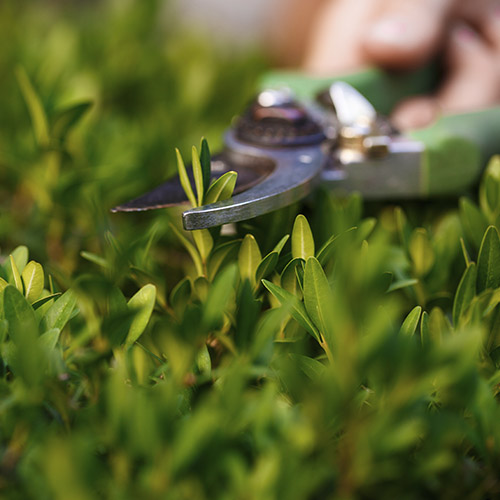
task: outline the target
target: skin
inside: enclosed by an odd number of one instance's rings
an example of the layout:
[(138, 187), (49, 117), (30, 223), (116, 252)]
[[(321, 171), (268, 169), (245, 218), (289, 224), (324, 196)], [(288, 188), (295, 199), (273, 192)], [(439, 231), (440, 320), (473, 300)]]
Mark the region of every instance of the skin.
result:
[(484, 108), (500, 102), (500, 0), (310, 0), (310, 4), (303, 1), (291, 0), (291, 13), (285, 18), (275, 36), (279, 46), (285, 47), (284, 40), (292, 41), (287, 63), (300, 61), (303, 68), (310, 73), (330, 75), (348, 73), (367, 65), (377, 65), (388, 69), (405, 70), (423, 65), (437, 54), (442, 54), (446, 68), (445, 77), (435, 95), (412, 97), (400, 103), (393, 115), (394, 124), (404, 129), (421, 127), (429, 124), (440, 112), (451, 113)]

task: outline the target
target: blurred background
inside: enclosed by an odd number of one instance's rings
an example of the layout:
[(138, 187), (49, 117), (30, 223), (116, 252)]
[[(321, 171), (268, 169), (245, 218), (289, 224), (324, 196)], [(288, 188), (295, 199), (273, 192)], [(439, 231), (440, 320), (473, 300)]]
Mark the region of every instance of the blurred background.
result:
[(262, 0), (251, 2), (141, 0), (59, 1), (22, 2), (7, 0), (0, 4), (0, 246), (3, 255), (20, 243), (28, 245), (34, 259), (47, 262), (52, 273), (72, 274), (83, 263), (79, 254), (82, 249), (101, 253), (109, 230), (128, 245), (140, 238), (148, 238), (153, 227), (157, 239), (164, 238), (168, 216), (163, 212), (134, 215), (110, 215), (109, 208), (152, 187), (175, 173), (174, 146), (186, 152), (205, 135), (213, 151), (221, 145), (221, 135), (235, 113), (242, 109), (253, 93), (259, 74), (271, 64), (270, 51), (264, 51), (272, 15), (271, 3)]

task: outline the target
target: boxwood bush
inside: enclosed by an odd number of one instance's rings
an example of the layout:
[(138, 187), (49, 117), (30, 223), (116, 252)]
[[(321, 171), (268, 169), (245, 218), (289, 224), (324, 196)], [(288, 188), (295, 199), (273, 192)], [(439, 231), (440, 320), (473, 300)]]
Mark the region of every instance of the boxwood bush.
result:
[[(209, 147), (217, 148), (219, 133), (248, 97), (264, 62), (256, 54), (224, 55), (192, 33), (178, 30), (163, 2), (114, 2), (26, 7), (7, 1), (0, 6), (1, 39), (0, 203), (0, 497), (16, 499), (166, 498), (170, 499), (495, 498), (500, 495), (500, 410), (497, 402), (500, 379), (500, 158), (492, 158), (478, 188), (463, 198), (393, 205), (387, 203), (365, 204), (357, 194), (341, 200), (320, 189), (312, 200), (236, 225), (231, 235), (218, 229), (187, 233), (179, 227), (179, 211), (109, 215), (109, 208), (175, 172), (174, 146), (179, 146), (178, 167), (191, 151), (200, 175), (190, 202), (231, 195), (233, 176), (211, 191), (204, 183)], [(187, 149), (204, 134), (201, 148)]]

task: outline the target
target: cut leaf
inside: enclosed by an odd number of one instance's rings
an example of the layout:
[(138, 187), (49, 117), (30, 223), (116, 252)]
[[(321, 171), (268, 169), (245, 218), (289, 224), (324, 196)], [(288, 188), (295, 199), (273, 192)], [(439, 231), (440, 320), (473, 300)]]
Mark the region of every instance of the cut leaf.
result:
[(301, 215), (296, 216), (292, 232), (292, 258), (301, 258), (305, 260), (309, 257), (314, 256), (315, 250), (314, 240), (312, 234), (309, 224), (305, 216)]
[(44, 272), (42, 266), (38, 263), (34, 261), (30, 261), (23, 270), (22, 275), (22, 280), (24, 284), (24, 290), (25, 296), (28, 300), (31, 303), (35, 302), (40, 296), (43, 290), (44, 286)]
[(477, 290), (480, 292), (486, 289), (495, 289), (500, 287), (500, 238), (497, 230), (494, 226), (490, 226), (484, 235), (479, 252), (477, 268)]
[(130, 327), (128, 334), (125, 340), (125, 346), (128, 347), (132, 345), (143, 333), (150, 319), (156, 300), (156, 286), (149, 284), (141, 288), (128, 302), (128, 307), (130, 311), (135, 312), (135, 316)]
[(197, 206), (196, 198), (193, 191), (180, 151), (176, 148), (177, 167), (180, 181), (184, 191), (188, 199), (193, 207)]
[(207, 192), (205, 199), (205, 204), (209, 204), (214, 203), (218, 201), (223, 201), (228, 199), (232, 196), (236, 182), (237, 178), (237, 172), (233, 171), (229, 171), (224, 174), (212, 183)]

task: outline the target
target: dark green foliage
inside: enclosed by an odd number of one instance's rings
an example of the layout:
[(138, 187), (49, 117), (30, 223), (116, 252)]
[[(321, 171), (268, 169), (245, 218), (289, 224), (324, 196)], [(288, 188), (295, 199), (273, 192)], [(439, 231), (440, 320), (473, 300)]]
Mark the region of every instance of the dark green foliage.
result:
[[(341, 200), (319, 191), (312, 206), (295, 206), (237, 225), (234, 237), (217, 229), (188, 234), (179, 228), (179, 211), (108, 216), (109, 207), (152, 186), (175, 170), (174, 145), (185, 151), (205, 133), (215, 150), (219, 134), (248, 96), (259, 69), (256, 57), (219, 57), (212, 46), (176, 30), (161, 1), (92, 2), (87, 6), (29, 6), (8, 0), (0, 5), (0, 52), (2, 120), (0, 124), (0, 243), (0, 498), (22, 499), (166, 498), (170, 499), (441, 498), (495, 498), (499, 496), (500, 444), (500, 281), (499, 274), (500, 160), (494, 158), (484, 176), (477, 201), (468, 199), (395, 207), (384, 204), (364, 206), (357, 194)], [(195, 153), (199, 192), (192, 199), (229, 197), (236, 179), (231, 175), (207, 192), (207, 141)]]

